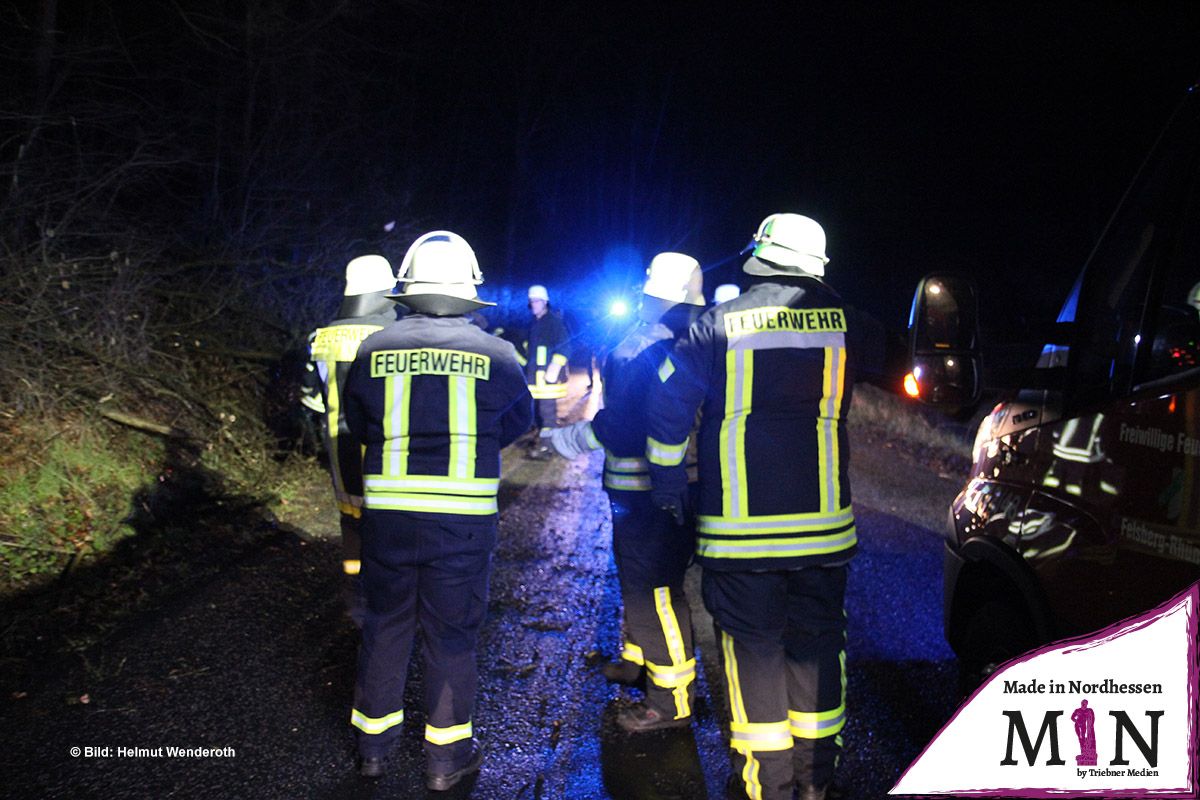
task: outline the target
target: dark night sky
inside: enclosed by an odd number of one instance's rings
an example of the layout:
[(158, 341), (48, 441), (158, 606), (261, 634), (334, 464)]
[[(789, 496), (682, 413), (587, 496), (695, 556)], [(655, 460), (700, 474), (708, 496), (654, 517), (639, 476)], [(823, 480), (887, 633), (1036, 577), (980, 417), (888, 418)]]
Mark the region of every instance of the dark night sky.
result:
[[(766, 213), (805, 212), (823, 223), (829, 235), (829, 280), (852, 300), (895, 322), (903, 318), (916, 277), (938, 268), (970, 271), (998, 298), (1032, 313), (1050, 309), (1068, 286), (1129, 178), (1183, 90), (1200, 76), (1200, 2), (904, 3), (731, 3), (721, 11), (702, 4), (385, 2), (327, 3), (310, 0), (265, 0), (251, 4), (182, 1), (162, 6), (95, 2), (60, 6), (61, 51), (100, 40), (138, 82), (129, 102), (161, 105), (187, 117), (169, 122), (199, 168), (194, 202), (230, 227), (228, 208), (302, 207), (324, 237), (331, 230), (398, 260), (415, 234), (440, 226), (462, 233), (476, 248), (492, 286), (540, 281), (560, 290), (634, 275), (656, 251), (681, 249), (713, 267), (711, 284), (737, 277), (737, 253)], [(251, 200), (211, 210), (203, 186), (242, 186)], [(21, 20), (37, 20), (37, 4), (30, 2)], [(116, 86), (108, 72), (88, 86)]]

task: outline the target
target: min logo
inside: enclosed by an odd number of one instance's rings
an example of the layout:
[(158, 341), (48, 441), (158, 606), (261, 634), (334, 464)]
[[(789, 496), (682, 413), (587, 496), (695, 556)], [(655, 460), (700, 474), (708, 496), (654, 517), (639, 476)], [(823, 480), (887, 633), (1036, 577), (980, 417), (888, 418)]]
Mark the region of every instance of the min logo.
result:
[[(1014, 757), (1015, 745), (1019, 742), (1028, 766), (1034, 766), (1044, 743), (1049, 751), (1049, 757), (1044, 763), (1048, 766), (1061, 766), (1067, 764), (1060, 756), (1058, 725), (1066, 710), (1046, 710), (1035, 740), (1031, 740), (1022, 712), (1018, 710), (1005, 710), (1001, 712), (1008, 720), (1007, 745), (1004, 759), (1000, 762), (1001, 766), (1016, 766), (1021, 763)], [(1148, 739), (1124, 710), (1111, 710), (1107, 713), (1114, 721), (1113, 759), (1109, 762), (1110, 766), (1127, 766), (1130, 762), (1124, 757), (1126, 734), (1150, 767), (1158, 767), (1159, 721), (1165, 710), (1145, 710), (1149, 731)], [(1095, 711), (1088, 706), (1088, 700), (1082, 699), (1080, 707), (1072, 712), (1071, 716), (1080, 751), (1076, 758), (1077, 766), (1097, 766), (1097, 751), (1095, 735)]]

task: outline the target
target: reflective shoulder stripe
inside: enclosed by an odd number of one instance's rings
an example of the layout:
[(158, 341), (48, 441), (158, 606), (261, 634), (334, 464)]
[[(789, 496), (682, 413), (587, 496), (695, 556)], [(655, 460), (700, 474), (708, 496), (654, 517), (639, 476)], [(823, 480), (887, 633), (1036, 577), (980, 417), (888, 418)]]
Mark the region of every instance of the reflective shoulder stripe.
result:
[(365, 733), (370, 734), (380, 734), (397, 725), (402, 723), (404, 719), (404, 713), (403, 709), (394, 712), (383, 717), (373, 718), (367, 716), (357, 709), (352, 709), (351, 724)]
[(676, 445), (665, 444), (651, 437), (647, 437), (647, 444), (646, 455), (649, 462), (656, 465), (669, 467), (681, 464), (685, 456), (688, 443), (687, 439)]
[(444, 728), (440, 728), (427, 724), (426, 726), (425, 739), (432, 744), (439, 745), (445, 745), (471, 738), (473, 734), (472, 722), (468, 721), (462, 724)]
[(675, 367), (669, 356), (663, 359), (663, 361), (658, 370), (658, 375), (660, 382), (665, 383), (675, 371)]

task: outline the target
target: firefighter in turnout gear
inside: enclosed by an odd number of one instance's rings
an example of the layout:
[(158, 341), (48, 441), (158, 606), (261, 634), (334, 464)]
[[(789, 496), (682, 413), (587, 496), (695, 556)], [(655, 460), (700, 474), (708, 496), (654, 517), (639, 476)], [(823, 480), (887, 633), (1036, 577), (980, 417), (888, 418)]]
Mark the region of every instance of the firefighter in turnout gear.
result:
[(431, 790), (446, 790), (478, 769), (484, 755), (472, 732), (477, 672), (476, 641), (486, 610), (491, 557), (496, 538), (501, 449), (528, 430), (532, 420), (531, 399), (513, 345), (483, 332), (463, 315), (488, 304), (478, 299), (476, 286), (483, 281), (474, 253), (465, 240), (449, 231), (435, 231), (419, 237), (407, 252), (398, 277), (403, 287), (396, 299), (414, 312), (362, 342), (343, 391), (349, 429), (363, 448), (364, 483), (362, 577), (367, 601), (351, 722), (356, 731), (362, 776), (382, 776), (387, 752), (400, 735), (407, 667), (417, 629), (422, 632), (424, 665), (426, 784)]
[(695, 547), (694, 529), (689, 519), (682, 524), (653, 505), (648, 461), (645, 457), (647, 395), (659, 379), (659, 367), (704, 306), (701, 267), (695, 259), (679, 253), (661, 253), (651, 261), (643, 291), (639, 323), (610, 354), (603, 369), (604, 407), (592, 420), (553, 430), (550, 439), (555, 450), (566, 457), (603, 446), (605, 451), (603, 482), (611, 502), (614, 558), (617, 567), (624, 610), (625, 636), (621, 662), (606, 666), (606, 677), (631, 683), (645, 667), (645, 700), (619, 712), (616, 723), (631, 733), (687, 726), (691, 720), (696, 672), (691, 617), (683, 587), (685, 574)]
[(388, 296), (397, 283), (390, 263), (380, 255), (365, 255), (353, 259), (346, 265), (344, 294), (336, 319), (313, 333), (310, 340), (310, 358), (300, 400), (306, 407), (321, 414), (320, 428), (339, 512), (343, 559), (342, 566), (347, 581), (346, 602), (348, 612), (357, 627), (361, 628), (364, 609), (360, 577), (360, 531), (363, 490), (361, 454), (358, 444), (348, 434), (341, 396), (347, 373), (363, 339), (397, 320), (397, 306)]
[(776, 214), (765, 219), (752, 241), (753, 253), (742, 266), (750, 281), (740, 296), (707, 310), (669, 354), (647, 403), (647, 447), (655, 504), (679, 515), (687, 504), (684, 457), (696, 409), (701, 409), (698, 448), (700, 487), (697, 511), (697, 560), (703, 567), (702, 596), (718, 628), (729, 702), (733, 774), (730, 783), (735, 795), (764, 800), (793, 797), (794, 782), (804, 800), (824, 798), (841, 750), (841, 733), (846, 719), (844, 662), (845, 622), (843, 602), (848, 562), (855, 553), (857, 540), (848, 479), (847, 417), (859, 348), (855, 341), (867, 328), (822, 279), (827, 261), (824, 230), (814, 220), (795, 214)]
[(528, 302), (533, 319), (521, 358), (530, 392), (535, 401), (535, 421), (539, 434), (529, 452), (530, 458), (543, 459), (550, 457), (550, 450), (545, 441), (552, 429), (558, 427), (557, 404), (559, 399), (566, 397), (567, 391), (569, 348), (569, 334), (557, 310), (551, 308), (547, 289), (541, 285), (532, 285), (528, 291)]

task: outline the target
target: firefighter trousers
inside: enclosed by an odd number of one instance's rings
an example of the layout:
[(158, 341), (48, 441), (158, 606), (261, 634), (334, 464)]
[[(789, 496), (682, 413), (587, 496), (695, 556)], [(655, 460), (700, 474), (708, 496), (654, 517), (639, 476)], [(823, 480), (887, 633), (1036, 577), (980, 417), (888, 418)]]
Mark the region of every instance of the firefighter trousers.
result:
[(497, 516), (471, 517), (364, 510), (362, 532), (362, 576), (367, 605), (359, 654), (352, 723), (357, 730), (358, 750), (362, 757), (384, 757), (401, 732), (406, 674), (416, 632), (422, 632), (424, 702), (427, 719), (424, 748), (430, 766), (443, 774), (462, 767), (471, 759), (472, 720), (477, 682), (476, 641), (486, 610), (491, 554), (496, 540)]
[(844, 602), (847, 566), (752, 572), (705, 569), (702, 580), (703, 599), (717, 626), (727, 690), (733, 770), (749, 798), (757, 800), (791, 799), (794, 784), (822, 786), (830, 784), (841, 749), (841, 731), (845, 723), (845, 623)]
[(647, 675), (645, 704), (672, 720), (691, 716), (694, 697), (696, 668), (691, 617), (683, 586), (685, 573), (696, 544), (691, 525), (677, 526), (667, 513), (653, 507), (649, 492), (611, 491), (614, 559), (617, 567), (624, 610), (625, 638), (622, 657), (644, 666)]

